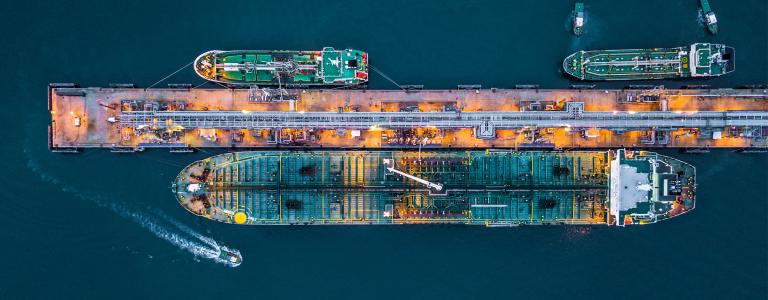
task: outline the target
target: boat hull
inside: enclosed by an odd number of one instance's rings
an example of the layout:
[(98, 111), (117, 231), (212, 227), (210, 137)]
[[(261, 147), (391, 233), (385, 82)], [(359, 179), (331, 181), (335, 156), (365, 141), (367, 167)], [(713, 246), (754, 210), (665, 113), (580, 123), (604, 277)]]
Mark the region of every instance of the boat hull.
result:
[[(498, 151), (452, 151), (430, 152), (402, 151), (308, 151), (304, 152), (271, 151), (267, 152), (238, 152), (219, 155), (192, 163), (180, 173), (173, 185), (173, 190), (179, 203), (190, 212), (209, 219), (226, 223), (250, 225), (279, 225), (460, 224), (494, 226), (557, 224), (580, 225), (619, 225), (651, 223), (678, 215), (693, 208), (693, 196), (672, 196), (652, 204), (643, 195), (644, 191), (619, 195), (622, 182), (616, 174), (625, 165), (634, 165), (638, 170), (626, 179), (633, 186), (644, 178), (650, 187), (658, 174), (651, 171), (651, 159), (672, 162), (674, 166), (659, 173), (682, 180), (677, 184), (687, 193), (693, 190), (693, 168), (688, 165), (653, 153), (637, 154), (631, 157), (623, 152), (598, 151), (584, 152)], [(440, 184), (442, 189), (434, 190), (418, 181), (396, 174), (389, 167), (428, 181)], [(640, 209), (620, 203), (632, 200)]]
[(591, 81), (616, 80), (638, 80), (720, 76), (735, 71), (735, 53), (733, 48), (718, 44), (697, 43), (688, 47), (641, 49), (579, 51), (568, 56), (563, 62), (563, 68), (566, 73), (577, 79)]
[(575, 6), (573, 16), (573, 31), (576, 36), (580, 36), (583, 32), (585, 19), (584, 8), (584, 4), (580, 2), (575, 4)]
[(197, 57), (194, 64), (196, 74), (206, 80), (222, 84), (238, 86), (280, 86), (284, 87), (339, 86), (356, 86), (366, 84), (368, 79), (368, 60), (367, 53), (357, 50), (337, 50), (327, 47), (320, 51), (253, 50), (243, 50), (227, 51), (215, 50), (206, 52)]

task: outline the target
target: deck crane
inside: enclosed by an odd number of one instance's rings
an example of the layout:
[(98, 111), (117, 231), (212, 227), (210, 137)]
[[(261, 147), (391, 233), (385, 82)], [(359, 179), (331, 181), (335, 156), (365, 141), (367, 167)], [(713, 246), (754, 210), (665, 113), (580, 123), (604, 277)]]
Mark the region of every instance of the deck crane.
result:
[(388, 171), (395, 173), (415, 181), (420, 183), (428, 187), (428, 188), (432, 188), (439, 192), (443, 188), (442, 184), (438, 183), (434, 183), (424, 179), (414, 176), (398, 170), (394, 168), (393, 160), (389, 159), (383, 159), (383, 163), (386, 167)]

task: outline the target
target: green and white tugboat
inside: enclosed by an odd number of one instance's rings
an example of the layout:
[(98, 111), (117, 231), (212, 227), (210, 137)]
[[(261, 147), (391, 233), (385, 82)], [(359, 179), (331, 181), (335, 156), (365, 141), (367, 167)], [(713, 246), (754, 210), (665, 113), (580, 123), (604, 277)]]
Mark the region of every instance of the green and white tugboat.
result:
[(707, 0), (700, 0), (701, 10), (702, 8), (702, 14), (706, 22), (709, 31), (713, 34), (717, 34), (718, 30), (717, 19), (715, 14), (712, 10)]
[(218, 258), (223, 262), (231, 267), (235, 267), (239, 266), (242, 262), (242, 256), (238, 250), (234, 249), (230, 249), (223, 246), (219, 246), (219, 253)]
[(575, 52), (567, 57), (563, 63), (564, 72), (580, 80), (598, 81), (605, 80), (636, 80), (711, 77), (727, 74), (735, 70), (735, 53), (733, 48), (720, 44), (696, 43), (689, 46), (669, 48), (633, 49), (582, 51)]
[(583, 27), (585, 22), (584, 7), (584, 3), (580, 2), (576, 2), (573, 14), (573, 29), (574, 33), (577, 37), (584, 33), (583, 32)]

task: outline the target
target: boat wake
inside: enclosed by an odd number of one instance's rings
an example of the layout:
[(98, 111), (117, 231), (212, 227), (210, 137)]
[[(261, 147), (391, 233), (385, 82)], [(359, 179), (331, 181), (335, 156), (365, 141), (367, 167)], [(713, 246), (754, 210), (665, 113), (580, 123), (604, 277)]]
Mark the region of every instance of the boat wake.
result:
[[(60, 187), (63, 192), (69, 193), (81, 199), (89, 201), (100, 207), (108, 209), (118, 215), (139, 225), (159, 238), (164, 240), (175, 246), (192, 254), (196, 259), (201, 258), (209, 260), (232, 267), (236, 267), (243, 261), (239, 251), (222, 245), (211, 238), (203, 235), (169, 216), (158, 209), (153, 210), (158, 217), (130, 208), (125, 204), (106, 200), (102, 196), (86, 194), (56, 178), (43, 172), (39, 165), (30, 159), (27, 167), (38, 174), (44, 182), (48, 182)], [(165, 224), (160, 219), (171, 225)], [(238, 258), (233, 261), (232, 257)]]
[(707, 22), (703, 12), (700, 8), (696, 12), (697, 16), (696, 17), (698, 25), (702, 28), (706, 28), (707, 26)]
[(218, 249), (220, 246), (216, 241), (209, 237), (203, 235), (199, 233), (193, 229), (182, 223), (172, 218), (160, 210), (158, 209), (154, 209), (153, 212), (176, 227), (183, 232), (195, 238), (209, 246)]

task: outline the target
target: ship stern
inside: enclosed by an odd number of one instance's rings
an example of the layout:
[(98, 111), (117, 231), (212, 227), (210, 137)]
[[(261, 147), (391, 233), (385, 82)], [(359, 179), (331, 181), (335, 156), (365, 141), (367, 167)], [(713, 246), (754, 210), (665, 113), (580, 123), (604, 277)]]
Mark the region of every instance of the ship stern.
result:
[(366, 84), (368, 80), (368, 73), (369, 69), (368, 60), (368, 53), (364, 51), (352, 49), (350, 49), (346, 51), (349, 53), (349, 58), (346, 64), (346, 68), (348, 68), (354, 72), (350, 81), (354, 84)]
[(735, 51), (734, 47), (724, 46), (724, 52), (723, 50), (722, 59), (727, 62), (726, 63), (724, 70), (724, 74), (727, 74), (732, 72), (735, 71)]
[(694, 166), (671, 157), (661, 155), (657, 153), (644, 151), (630, 151), (619, 148), (611, 162), (610, 199), (610, 211), (611, 219), (610, 224), (621, 226), (650, 224), (676, 217), (695, 209), (695, 201), (696, 175)]

